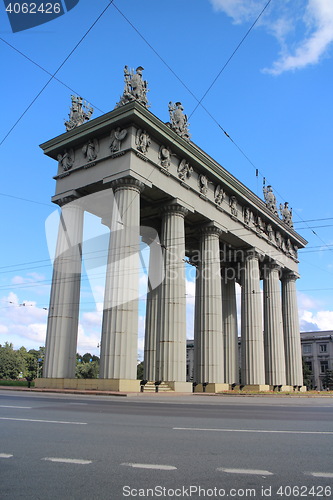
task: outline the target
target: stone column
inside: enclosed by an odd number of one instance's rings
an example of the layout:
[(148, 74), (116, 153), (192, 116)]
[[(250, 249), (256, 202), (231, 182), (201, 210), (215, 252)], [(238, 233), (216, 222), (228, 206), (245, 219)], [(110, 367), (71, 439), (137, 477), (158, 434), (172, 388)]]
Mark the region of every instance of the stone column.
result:
[(43, 374), (44, 378), (74, 378), (75, 374), (80, 295), (83, 222), (84, 212), (78, 203), (74, 201), (62, 206), (55, 258), (54, 262), (51, 293), (47, 328), (45, 357)]
[(145, 328), (144, 360), (144, 380), (153, 381), (157, 380), (156, 373), (156, 349), (159, 336), (160, 304), (161, 284), (160, 286), (148, 292), (147, 297), (146, 311)]
[(235, 285), (236, 283), (235, 278), (228, 279), (227, 275), (222, 276), (222, 304), (223, 326), (224, 337), (225, 369), (225, 382), (229, 384), (239, 384), (238, 339), (237, 314), (236, 294)]
[(255, 386), (260, 390), (269, 390), (265, 383), (264, 353), (263, 334), (262, 310), (260, 286), (259, 255), (253, 250), (249, 250), (246, 255), (242, 279), (242, 300), (241, 323), (241, 373), (242, 385), (249, 386), (247, 385)]
[(282, 313), (281, 297), (280, 276), (281, 267), (274, 263), (270, 264), (266, 264), (264, 268), (264, 338), (265, 364), (266, 384), (273, 386), (282, 386), (281, 389), (286, 385), (286, 379), (285, 358)]
[(188, 212), (186, 208), (178, 204), (171, 204), (163, 207), (163, 213), (161, 233), (161, 244), (164, 251), (164, 264), (165, 276), (161, 288), (161, 302), (159, 339), (157, 349), (157, 379), (164, 382), (168, 382), (170, 386), (176, 390), (186, 390), (186, 303), (185, 266), (184, 262), (185, 252), (185, 235), (184, 218)]
[(282, 280), (282, 303), (283, 319), (285, 346), (286, 366), (286, 377), (288, 385), (301, 387), (303, 384), (302, 359), (298, 311), (296, 289), (296, 281), (299, 277), (298, 274), (290, 271), (283, 275)]
[[(148, 288), (146, 308), (145, 333), (144, 354), (144, 373), (143, 378), (149, 381), (153, 381), (157, 380), (156, 375), (156, 347), (158, 343), (160, 319), (160, 308), (161, 286), (163, 279), (163, 262), (161, 262), (161, 246), (156, 244), (151, 244), (151, 239), (147, 238), (143, 241), (150, 245), (148, 280)], [(158, 234), (154, 231), (153, 231), (152, 237)]]
[(124, 178), (115, 181), (110, 185), (113, 189), (115, 206), (112, 211), (111, 226), (104, 304), (102, 329), (100, 369), (100, 379), (112, 379), (116, 382), (110, 388), (116, 390), (137, 390), (137, 358), (138, 322), (139, 268), (140, 234), (140, 193), (144, 187), (142, 183), (134, 179)]
[[(201, 228), (200, 251), (200, 260), (196, 283), (196, 306), (195, 319), (196, 323), (195, 328), (194, 347), (197, 352), (195, 357), (197, 365), (195, 371), (196, 377), (195, 382), (198, 384), (208, 383), (206, 390), (213, 393), (229, 387), (224, 387), (224, 356), (223, 341), (221, 279), (219, 247), (219, 238), (222, 232), (221, 230), (213, 225), (209, 225)], [(196, 390), (202, 390), (197, 386)]]

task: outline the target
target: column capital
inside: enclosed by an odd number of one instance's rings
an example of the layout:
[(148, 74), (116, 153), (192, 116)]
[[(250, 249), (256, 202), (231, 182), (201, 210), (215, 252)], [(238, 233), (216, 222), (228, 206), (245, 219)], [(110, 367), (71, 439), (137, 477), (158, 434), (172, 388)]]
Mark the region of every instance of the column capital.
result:
[(211, 223), (201, 226), (199, 230), (201, 235), (206, 234), (213, 235), (219, 238), (223, 232), (222, 228), (221, 228), (213, 223)]
[(288, 282), (289, 281), (295, 281), (300, 278), (300, 276), (297, 272), (289, 270), (285, 270), (282, 275), (282, 281)]
[(132, 178), (121, 178), (113, 181), (109, 184), (114, 191), (115, 192), (121, 189), (131, 189), (141, 193), (145, 187), (144, 183), (136, 179)]
[(246, 260), (254, 260), (254, 259), (259, 261), (263, 259), (264, 256), (265, 255), (256, 248), (254, 246), (253, 248), (247, 249), (244, 251)]
[(280, 263), (276, 261), (271, 261), (266, 263), (265, 263), (262, 270), (263, 270), (263, 276), (266, 277), (266, 269), (270, 271), (276, 271), (281, 274), (283, 267), (284, 266)]
[(61, 207), (62, 207), (74, 201), (79, 199), (81, 196), (78, 192), (77, 190), (73, 190), (54, 196), (51, 201)]
[(185, 207), (177, 203), (169, 203), (171, 204), (167, 204), (162, 207), (161, 208), (161, 212), (163, 215), (167, 213), (171, 213), (184, 217), (188, 214), (188, 209)]

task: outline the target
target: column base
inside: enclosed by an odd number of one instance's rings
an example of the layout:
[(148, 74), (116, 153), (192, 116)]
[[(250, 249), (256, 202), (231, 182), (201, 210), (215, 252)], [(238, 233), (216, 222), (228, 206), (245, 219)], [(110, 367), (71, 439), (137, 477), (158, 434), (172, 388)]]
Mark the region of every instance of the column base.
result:
[(193, 386), (191, 382), (184, 382), (170, 381), (166, 381), (165, 384), (167, 384), (170, 388), (172, 391), (182, 393), (191, 393), (193, 389)]
[(55, 378), (40, 378), (35, 380), (35, 388), (58, 389), (89, 390), (109, 391), (120, 392), (140, 392), (140, 380), (120, 379), (77, 379)]
[(276, 392), (293, 392), (294, 390), (292, 386), (286, 385), (278, 385), (274, 386), (270, 386), (270, 390)]
[(194, 389), (194, 392), (203, 393), (203, 392), (210, 393), (215, 393), (229, 391), (230, 387), (230, 385), (225, 383), (208, 383), (205, 387), (201, 384), (196, 385)]
[(270, 386), (265, 384), (250, 384), (246, 385), (240, 386), (240, 390), (244, 392), (269, 392), (270, 390)]
[(307, 387), (305, 386), (298, 386), (300, 387), (294, 390), (293, 386), (291, 386), (292, 391), (297, 392), (305, 392), (307, 391)]

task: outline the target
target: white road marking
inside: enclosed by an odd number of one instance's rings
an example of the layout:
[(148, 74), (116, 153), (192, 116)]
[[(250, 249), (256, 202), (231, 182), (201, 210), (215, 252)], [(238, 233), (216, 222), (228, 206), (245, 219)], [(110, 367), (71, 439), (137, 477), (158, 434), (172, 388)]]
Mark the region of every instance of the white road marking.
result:
[(333, 473), (317, 472), (309, 472), (304, 474), (310, 475), (314, 477), (329, 478), (333, 478)]
[(0, 421), (1, 420), (20, 421), (31, 422), (48, 423), (63, 424), (84, 425), (87, 425), (87, 423), (79, 422), (74, 422), (60, 421), (42, 420), (32, 419), (14, 418), (4, 417), (0, 417)]
[(4, 458), (7, 459), (13, 457), (13, 456), (12, 454), (0, 453), (0, 458)]
[(25, 409), (32, 409), (32, 407), (16, 406), (10, 406), (4, 405), (0, 405), (0, 408), (10, 408)]
[(273, 473), (266, 470), (262, 470), (242, 469), (233, 469), (221, 468), (217, 468), (217, 471), (221, 471), (227, 473), (236, 474), (240, 474), (259, 475), (265, 476), (269, 475), (273, 475)]
[(80, 403), (71, 402), (67, 404), (71, 405), (88, 405), (88, 403), (81, 403)]
[(160, 470), (175, 470), (178, 468), (174, 466), (164, 465), (150, 464), (130, 463), (122, 463), (121, 465), (130, 467), (135, 468), (149, 469)]
[(333, 435), (333, 432), (327, 431), (329, 432), (321, 431), (305, 431), (271, 430), (261, 430), (239, 429), (227, 429), (205, 428), (182, 428), (174, 427), (173, 430), (196, 431), (204, 431), (223, 432), (258, 433), (270, 433), (293, 434), (304, 434), (327, 435)]
[(92, 461), (90, 460), (76, 459), (62, 458), (50, 457), (46, 457), (40, 460), (61, 463), (70, 463), (84, 465), (92, 463)]

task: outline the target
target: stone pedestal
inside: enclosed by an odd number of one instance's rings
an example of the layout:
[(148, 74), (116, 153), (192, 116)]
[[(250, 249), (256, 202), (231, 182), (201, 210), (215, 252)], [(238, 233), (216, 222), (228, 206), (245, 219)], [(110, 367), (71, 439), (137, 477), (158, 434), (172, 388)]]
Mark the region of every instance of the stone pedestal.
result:
[(178, 393), (191, 393), (193, 389), (192, 383), (188, 382), (169, 382), (167, 383), (171, 390)]
[(114, 197), (117, 207), (114, 207), (111, 219), (111, 228), (105, 291), (102, 331), (100, 366), (100, 378), (118, 380), (136, 380), (137, 372), (138, 307), (139, 285), (140, 218), (140, 193), (144, 186), (141, 182), (130, 178), (125, 178), (113, 182)]
[(131, 392), (140, 392), (140, 380), (126, 380), (94, 379), (58, 378), (50, 378), (48, 379), (35, 379), (35, 388), (42, 389), (50, 389), (84, 391), (99, 391), (122, 392), (126, 393)]
[(196, 364), (194, 370), (194, 381), (198, 383), (224, 384), (224, 357), (222, 323), (222, 305), (219, 249), (219, 237), (222, 231), (212, 225), (201, 228), (200, 251), (200, 259), (196, 283), (195, 323), (194, 338), (195, 360)]
[(286, 370), (286, 384), (293, 386), (303, 386), (302, 359), (300, 335), (296, 289), (296, 280), (299, 277), (296, 273), (290, 272), (282, 276), (282, 306), (283, 316), (284, 336), (285, 348)]
[(278, 392), (293, 392), (293, 387), (286, 385), (281, 385), (277, 386), (271, 386), (270, 389), (271, 391)]
[(270, 390), (270, 386), (265, 384), (247, 384), (243, 386), (241, 386), (241, 390), (245, 392), (269, 392)]
[(82, 245), (83, 221), (84, 213), (77, 200), (62, 206), (53, 272), (47, 330), (45, 356), (43, 376), (47, 378), (70, 378), (75, 376), (77, 335), (78, 335), (78, 323), (80, 296)]
[(157, 367), (156, 379), (167, 383), (186, 382), (186, 302), (185, 269), (184, 265), (185, 247), (184, 217), (187, 213), (187, 209), (178, 204), (165, 205), (162, 211), (161, 242), (164, 253), (164, 262), (165, 276), (161, 288), (160, 324), (156, 363)]
[(266, 384), (273, 386), (286, 386), (286, 381), (285, 358), (281, 299), (280, 278), (281, 267), (276, 264), (266, 264), (264, 268), (264, 340), (265, 364)]
[(262, 313), (259, 266), (259, 256), (257, 252), (250, 250), (247, 255), (244, 264), (244, 269), (242, 277), (242, 310), (241, 347), (241, 383), (246, 386), (250, 385), (261, 386), (265, 386), (264, 355)]
[(200, 393), (204, 392), (209, 393), (213, 393), (226, 392), (230, 390), (230, 385), (225, 383), (208, 383), (204, 388), (203, 384), (199, 384), (195, 386), (194, 391), (196, 393)]

